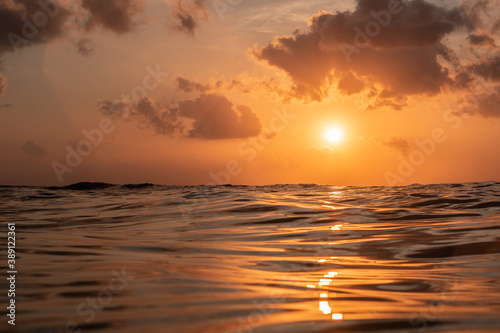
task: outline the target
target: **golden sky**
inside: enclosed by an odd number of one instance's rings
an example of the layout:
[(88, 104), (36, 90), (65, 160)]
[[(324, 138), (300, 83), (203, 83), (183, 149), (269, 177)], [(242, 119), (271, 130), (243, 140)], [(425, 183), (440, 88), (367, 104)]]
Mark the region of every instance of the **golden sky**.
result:
[(0, 185), (62, 185), (83, 181), (172, 184), (178, 185), (310, 183), (340, 185), (389, 185), (499, 180), (500, 104), (499, 1), (363, 0), (349, 1), (147, 0), (10, 0), (0, 2), (0, 146)]

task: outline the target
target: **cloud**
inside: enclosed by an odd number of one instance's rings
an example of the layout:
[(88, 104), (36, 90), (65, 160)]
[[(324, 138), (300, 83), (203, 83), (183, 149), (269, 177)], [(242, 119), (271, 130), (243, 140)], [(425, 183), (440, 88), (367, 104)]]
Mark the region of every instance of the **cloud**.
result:
[(499, 9), (497, 0), (466, 0), (462, 1), (462, 5), (469, 19), (475, 27), (484, 30), (488, 30), (492, 33), (498, 32), (500, 21), (498, 19)]
[(489, 46), (495, 48), (496, 48), (495, 40), (491, 35), (484, 33), (480, 33), (478, 34), (469, 34), (468, 39), (470, 44), (476, 46)]
[(22, 149), (29, 157), (31, 161), (37, 161), (41, 159), (46, 155), (47, 155), (47, 151), (40, 146), (40, 145), (36, 143), (32, 140), (28, 140), (23, 144)]
[(475, 73), (483, 77), (484, 78), (496, 81), (500, 81), (500, 56), (496, 56), (491, 58), (485, 59), (481, 62), (477, 64), (471, 66), (470, 69)]
[(385, 139), (382, 143), (383, 145), (397, 150), (404, 154), (405, 154), (409, 153), (410, 147), (407, 140), (397, 137), (392, 137), (388, 139)]
[(497, 91), (496, 93), (488, 95), (481, 99), (480, 100), (477, 106), (477, 113), (481, 116), (485, 118), (495, 117), (496, 118), (500, 117), (500, 91)]
[(7, 87), (7, 83), (8, 81), (5, 77), (0, 74), (0, 95), (2, 95), (5, 91)]
[(365, 143), (374, 145), (383, 146), (396, 150), (405, 155), (410, 151), (410, 146), (407, 140), (399, 137), (385, 137), (373, 136), (368, 138), (360, 137), (360, 140)]
[(480, 94), (468, 95), (465, 100), (463, 105), (458, 113), (459, 116), (468, 115), (478, 115), (484, 118), (500, 118), (500, 89), (499, 87), (491, 89), (487, 92)]
[(172, 14), (174, 21), (172, 28), (177, 31), (184, 32), (193, 35), (196, 28), (198, 28), (200, 21), (208, 21), (209, 15), (207, 10), (205, 6), (207, 1), (205, 0), (188, 0), (187, 4), (186, 1), (182, 0), (177, 0), (172, 9)]
[(87, 31), (91, 30), (99, 26), (112, 31), (118, 34), (122, 34), (134, 30), (137, 24), (134, 20), (134, 16), (142, 12), (142, 0), (82, 0), (82, 8), (87, 10), (89, 15), (85, 21), (84, 26)]
[(158, 134), (162, 135), (173, 136), (178, 132), (182, 130), (182, 125), (178, 117), (178, 109), (172, 108), (157, 106), (153, 100), (149, 97), (145, 97), (137, 101), (122, 102), (116, 103), (109, 101), (103, 101), (98, 103), (99, 110), (102, 114), (116, 119), (131, 120), (137, 123), (140, 128), (151, 128)]
[[(42, 7), (38, 1), (26, 0), (12, 0), (10, 1), (2, 1), (0, 4), (0, 54), (9, 51), (16, 51), (33, 43), (38, 44), (46, 43), (59, 37), (64, 34), (64, 25), (71, 14), (69, 10), (53, 1), (45, 1)], [(44, 24), (40, 23), (47, 22)]]
[(178, 90), (188, 93), (195, 91), (204, 92), (209, 91), (207, 90), (212, 90), (213, 88), (210, 84), (206, 83), (207, 84), (202, 84), (196, 81), (187, 79), (180, 76), (176, 76), (174, 80)]
[(136, 102), (122, 102), (114, 104), (110, 101), (99, 102), (98, 106), (101, 113), (118, 119), (131, 120), (137, 123), (141, 128), (151, 128), (158, 134), (165, 135), (175, 138), (188, 138), (216, 140), (254, 137), (261, 133), (261, 126), (260, 121), (256, 115), (249, 107), (242, 105), (234, 107), (232, 102), (225, 96), (215, 93), (208, 94), (201, 94), (197, 99), (178, 102), (172, 107), (156, 104), (151, 98), (146, 97)]
[(281, 82), (274, 78), (249, 76), (247, 73), (241, 73), (235, 77), (228, 79), (221, 78), (217, 79), (211, 78), (206, 82), (202, 83), (196, 80), (191, 80), (178, 75), (174, 78), (174, 82), (177, 87), (177, 90), (187, 93), (197, 92), (204, 93), (219, 93), (225, 90), (228, 91), (237, 91), (243, 94), (251, 94), (254, 96), (261, 94), (274, 99), (280, 99), (285, 103), (289, 102), (289, 96), (287, 96), (287, 89), (288, 85)]
[[(327, 94), (332, 81), (347, 78), (351, 75), (362, 81), (369, 81), (401, 94), (414, 95), (434, 95), (440, 92), (441, 88), (452, 83), (448, 68), (442, 66), (441, 59), (450, 59), (451, 51), (441, 42), (447, 35), (461, 28), (469, 31), (472, 27), (464, 12), (459, 8), (445, 9), (421, 0), (404, 1), (395, 7), (388, 6), (388, 0), (358, 0), (355, 10), (332, 13), (322, 11), (310, 18), (307, 32), (296, 31), (293, 35), (276, 37), (273, 42), (263, 47), (254, 49), (250, 53), (258, 59), (284, 71), (292, 78), (294, 85), (290, 94), (297, 98), (307, 100), (322, 100)], [(352, 93), (356, 89), (348, 89), (345, 79), (339, 88)], [(389, 13), (388, 8), (392, 10), (393, 14)], [(359, 82), (356, 88), (360, 89)]]
[(366, 110), (374, 110), (384, 108), (388, 108), (392, 109), (396, 111), (400, 111), (407, 106), (407, 102), (408, 98), (404, 95), (393, 91), (388, 89), (385, 89), (380, 92), (375, 91), (371, 93), (375, 96), (373, 103), (369, 104)]
[(92, 55), (95, 51), (95, 46), (92, 40), (91, 40), (87, 38), (83, 37), (76, 41), (75, 44), (75, 48), (77, 52), (83, 56), (88, 56)]
[(259, 135), (261, 131), (261, 126), (260, 121), (256, 115), (248, 106), (240, 105), (233, 109), (233, 104), (225, 96), (217, 94), (203, 94), (195, 100), (187, 100), (179, 103), (179, 110), (181, 115), (194, 120), (193, 127), (189, 133), (189, 137), (217, 140), (218, 139), (247, 138)]
[(365, 86), (363, 82), (355, 77), (352, 73), (353, 72), (349, 72), (344, 76), (342, 77), (338, 84), (337, 88), (341, 91), (349, 95), (358, 93), (362, 91)]
[[(33, 44), (45, 44), (64, 36), (66, 31), (76, 28), (81, 31), (87, 32), (99, 27), (121, 34), (133, 31), (137, 25), (136, 17), (142, 13), (144, 0), (79, 0), (76, 4), (72, 3), (71, 9), (64, 6), (63, 1), (47, 0), (42, 1), (28, 0), (8, 0), (0, 2), (0, 54), (9, 51), (15, 51)], [(82, 37), (76, 47), (77, 52), (84, 54), (91, 53), (91, 44), (87, 38)]]

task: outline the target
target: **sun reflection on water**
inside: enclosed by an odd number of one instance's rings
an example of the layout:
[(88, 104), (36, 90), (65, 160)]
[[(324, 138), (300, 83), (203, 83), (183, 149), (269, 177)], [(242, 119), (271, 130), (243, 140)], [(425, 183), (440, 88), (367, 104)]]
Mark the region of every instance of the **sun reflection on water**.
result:
[[(332, 313), (332, 307), (330, 301), (330, 297), (329, 292), (325, 291), (321, 291), (319, 295), (320, 298), (319, 303), (319, 311), (326, 315), (331, 315), (331, 320), (343, 320), (343, 313)], [(322, 279), (321, 277), (316, 285), (308, 284), (307, 287), (308, 288), (314, 289), (318, 287), (326, 287), (331, 285), (334, 281), (333, 279), (338, 276), (339, 272), (327, 272), (327, 274), (324, 274)], [(338, 224), (331, 227), (331, 230), (338, 231), (342, 228), (343, 224)], [(318, 259), (317, 262), (320, 263), (325, 263), (329, 261), (326, 259)], [(331, 261), (332, 259), (338, 259), (338, 257), (329, 257)], [(330, 245), (337, 244), (331, 242), (327, 244), (329, 244)]]

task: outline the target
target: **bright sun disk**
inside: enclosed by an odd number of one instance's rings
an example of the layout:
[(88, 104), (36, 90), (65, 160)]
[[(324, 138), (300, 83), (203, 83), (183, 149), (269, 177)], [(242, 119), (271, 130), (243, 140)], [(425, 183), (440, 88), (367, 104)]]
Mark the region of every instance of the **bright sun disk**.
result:
[(331, 143), (335, 143), (339, 142), (342, 138), (342, 132), (340, 129), (336, 128), (331, 128), (333, 129), (329, 129), (326, 133), (326, 139)]

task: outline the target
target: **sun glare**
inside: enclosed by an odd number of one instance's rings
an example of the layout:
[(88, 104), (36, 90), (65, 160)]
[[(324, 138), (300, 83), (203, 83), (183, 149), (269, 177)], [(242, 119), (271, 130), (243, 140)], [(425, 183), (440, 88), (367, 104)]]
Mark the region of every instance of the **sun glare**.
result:
[(336, 143), (342, 140), (343, 134), (341, 130), (337, 128), (332, 128), (326, 131), (326, 138), (328, 142), (332, 143)]

